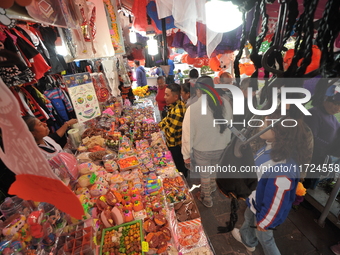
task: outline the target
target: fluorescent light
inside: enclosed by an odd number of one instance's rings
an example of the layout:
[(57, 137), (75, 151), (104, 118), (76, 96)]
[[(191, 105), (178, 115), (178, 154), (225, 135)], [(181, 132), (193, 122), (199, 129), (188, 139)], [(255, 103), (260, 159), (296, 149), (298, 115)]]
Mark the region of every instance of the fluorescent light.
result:
[(150, 37), (150, 38), (147, 42), (148, 50), (148, 54), (151, 55), (157, 55), (158, 53), (158, 45), (157, 40), (154, 39)]
[(243, 20), (242, 19), (242, 12), (239, 11), (238, 7), (229, 1), (212, 0), (205, 3), (206, 19), (206, 24), (209, 29), (216, 32), (220, 33), (224, 33), (233, 30), (242, 24)]
[(68, 55), (68, 53), (66, 48), (63, 44), (62, 46), (56, 46), (56, 50), (57, 54), (64, 56)]

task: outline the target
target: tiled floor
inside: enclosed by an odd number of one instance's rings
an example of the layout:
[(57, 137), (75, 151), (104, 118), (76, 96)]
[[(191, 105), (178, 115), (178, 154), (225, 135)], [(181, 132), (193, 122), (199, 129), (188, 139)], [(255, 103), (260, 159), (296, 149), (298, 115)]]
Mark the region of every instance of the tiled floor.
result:
[[(340, 229), (336, 227), (333, 223), (327, 221), (324, 228), (319, 227), (314, 220), (318, 218), (320, 214), (316, 209), (307, 209), (301, 206), (297, 211), (291, 210), (287, 220), (275, 231), (275, 239), (278, 247), (282, 255), (316, 255), (318, 254), (329, 255), (333, 254), (329, 247), (334, 244), (340, 241)], [(264, 254), (261, 246), (256, 247), (255, 252), (251, 253), (246, 250), (243, 245), (239, 243), (232, 237), (230, 233), (217, 234), (217, 226), (225, 226), (225, 222), (229, 220), (230, 204), (230, 199), (226, 197), (218, 191), (213, 193), (214, 206), (211, 208), (204, 207), (202, 203), (196, 199), (201, 215), (204, 228), (214, 248), (216, 255), (234, 255), (249, 254), (260, 255)], [(240, 206), (238, 215), (239, 217), (236, 227), (239, 228), (243, 221), (243, 213), (246, 207), (245, 202), (239, 201)], [(188, 179), (189, 186), (198, 182)], [(193, 190), (194, 198), (198, 189)]]

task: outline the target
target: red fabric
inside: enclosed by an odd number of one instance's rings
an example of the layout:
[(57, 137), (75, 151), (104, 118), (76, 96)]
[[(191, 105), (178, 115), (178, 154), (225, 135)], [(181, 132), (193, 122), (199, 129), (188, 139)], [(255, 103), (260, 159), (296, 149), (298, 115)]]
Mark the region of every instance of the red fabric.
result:
[(158, 88), (158, 90), (157, 94), (155, 98), (156, 102), (157, 102), (159, 111), (163, 111), (166, 104), (164, 97), (165, 95), (165, 91), (166, 87), (165, 86), (163, 90), (162, 88), (162, 90)]
[[(33, 57), (32, 68), (31, 66), (32, 71), (36, 74), (35, 78), (38, 80), (43, 77), (46, 72), (52, 68), (46, 63), (46, 62), (42, 55), (40, 53)], [(23, 39), (29, 44), (33, 47), (34, 47), (30, 41), (17, 30), (15, 28), (11, 29), (16, 33), (17, 36), (19, 36)]]
[(134, 14), (135, 18), (133, 25), (136, 31), (146, 31), (147, 23), (147, 11), (146, 7), (147, 5), (147, 1), (145, 0), (135, 0), (132, 9), (132, 13)]
[[(308, 73), (313, 71), (319, 68), (321, 56), (321, 52), (317, 46), (315, 45), (313, 45), (312, 50), (312, 58), (311, 62), (307, 67), (305, 73)], [(291, 49), (287, 51), (284, 57), (284, 67), (286, 71), (289, 67), (295, 54), (294, 49)], [(304, 59), (300, 59), (298, 63), (298, 66), (300, 66), (303, 60)]]
[(27, 98), (28, 102), (27, 102), (31, 109), (31, 110), (36, 118), (37, 118), (42, 122), (46, 122), (47, 120), (45, 115), (44, 112), (39, 105), (28, 91), (23, 87), (20, 88), (21, 91), (25, 96)]
[(153, 23), (151, 23), (154, 29), (156, 34), (162, 34), (162, 31), (157, 28), (156, 23), (152, 20), (150, 21)]
[(206, 25), (198, 22), (197, 21), (196, 26), (198, 39), (202, 44), (206, 45)]
[(132, 48), (132, 53), (131, 53), (134, 59), (137, 60), (141, 60), (145, 59), (144, 55), (143, 54), (143, 49), (134, 48), (133, 50)]
[(59, 180), (48, 178), (46, 177), (28, 174), (20, 174), (16, 176), (16, 180), (11, 186), (9, 190), (9, 194), (16, 195), (21, 198), (25, 200), (30, 200), (34, 201), (45, 202), (55, 205), (59, 209), (77, 219), (81, 219), (84, 214), (83, 208), (79, 200), (76, 196), (64, 183)]
[(166, 37), (167, 41), (168, 48), (169, 47), (174, 47), (172, 46), (175, 35), (175, 33), (171, 34), (171, 35)]
[(335, 46), (338, 48), (340, 48), (340, 33), (339, 35), (335, 41)]

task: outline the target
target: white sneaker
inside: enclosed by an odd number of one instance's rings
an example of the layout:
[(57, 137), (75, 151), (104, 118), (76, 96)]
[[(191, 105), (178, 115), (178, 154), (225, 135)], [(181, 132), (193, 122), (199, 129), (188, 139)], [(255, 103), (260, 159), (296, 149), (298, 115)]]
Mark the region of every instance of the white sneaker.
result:
[(244, 245), (248, 251), (253, 252), (254, 252), (256, 247), (250, 247), (245, 245), (242, 241), (239, 229), (235, 228), (231, 231), (232, 236), (236, 239), (236, 240)]

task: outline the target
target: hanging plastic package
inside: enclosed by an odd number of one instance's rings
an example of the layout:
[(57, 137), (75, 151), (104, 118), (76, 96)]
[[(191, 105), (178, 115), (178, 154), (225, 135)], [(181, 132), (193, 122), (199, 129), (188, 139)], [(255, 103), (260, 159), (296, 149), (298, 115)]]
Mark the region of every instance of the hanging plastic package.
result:
[[(77, 23), (75, 18), (76, 18), (73, 7), (73, 1), (63, 0), (58, 1), (52, 0), (33, 0), (31, 5), (25, 7), (29, 15), (36, 20), (43, 23), (55, 26), (68, 27), (76, 28)], [(65, 16), (68, 16), (67, 20), (66, 21)]]
[(105, 77), (102, 73), (92, 73), (91, 76), (92, 82), (94, 86), (95, 91), (99, 102), (105, 102), (109, 99), (110, 95), (110, 91), (109, 91)]
[(82, 30), (85, 41), (87, 42), (91, 41), (91, 38), (94, 39), (96, 34), (96, 28), (95, 24), (96, 16), (96, 8), (92, 2), (86, 2), (87, 6), (88, 13), (86, 13), (86, 9), (82, 7), (80, 9), (81, 14), (83, 19), (83, 21), (81, 25)]
[[(92, 49), (92, 51), (89, 50), (85, 52), (77, 52), (77, 58), (97, 58), (113, 56), (115, 53), (110, 36), (110, 32), (107, 21), (103, 1), (99, 0), (92, 0), (90, 4), (83, 0), (77, 0), (76, 3), (77, 8), (77, 12), (80, 16), (79, 21), (82, 22), (81, 8), (84, 8), (85, 14), (91, 14), (86, 17), (87, 18), (89, 31), (84, 38), (83, 33), (80, 28), (81, 34), (77, 34), (77, 37), (81, 36), (85, 43), (88, 49)], [(86, 42), (84, 41), (90, 38), (90, 41)], [(93, 9), (96, 13), (94, 18)], [(101, 29), (95, 29), (99, 27)]]

